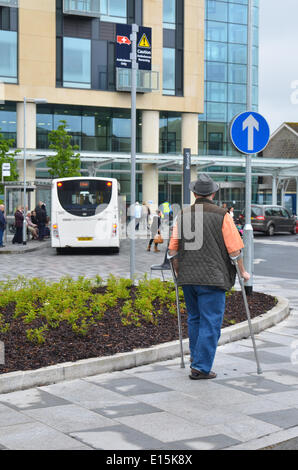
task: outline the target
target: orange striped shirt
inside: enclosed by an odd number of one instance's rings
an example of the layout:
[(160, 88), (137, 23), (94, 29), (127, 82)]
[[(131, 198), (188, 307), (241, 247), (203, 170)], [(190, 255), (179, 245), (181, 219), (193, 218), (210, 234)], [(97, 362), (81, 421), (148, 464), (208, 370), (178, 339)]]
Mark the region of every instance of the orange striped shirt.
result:
[[(227, 251), (230, 254), (244, 248), (244, 245), (242, 239), (239, 234), (235, 224), (231, 216), (227, 212), (223, 220), (222, 229), (222, 233)], [(179, 247), (178, 230), (177, 222), (173, 228), (173, 232), (171, 238), (168, 249), (171, 250), (178, 251)]]

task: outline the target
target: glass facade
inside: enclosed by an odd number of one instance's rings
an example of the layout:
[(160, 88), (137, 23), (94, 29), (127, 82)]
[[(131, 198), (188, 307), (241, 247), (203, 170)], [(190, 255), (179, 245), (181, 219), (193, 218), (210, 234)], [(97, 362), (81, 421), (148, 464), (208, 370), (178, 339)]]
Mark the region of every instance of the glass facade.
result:
[[(130, 125), (130, 110), (126, 109), (92, 108), (56, 105), (39, 105), (37, 108), (37, 148), (43, 149), (49, 147), (48, 134), (59, 126), (61, 119), (67, 122), (67, 130), (72, 136), (72, 145), (78, 145), (80, 150), (87, 151), (110, 152), (130, 152), (131, 148), (130, 137), (131, 132)], [(137, 151), (141, 150), (141, 114), (137, 112)]]
[[(247, 0), (206, 0), (205, 31), (205, 105), (204, 114), (199, 117), (199, 155), (234, 155), (239, 154), (230, 143), (228, 134), (229, 124), (235, 115), (246, 110), (247, 98), (246, 94), (247, 74), (247, 29), (248, 13)], [(252, 109), (257, 112), (258, 104), (258, 0), (254, 0), (253, 9), (253, 76)]]
[(5, 104), (0, 104), (0, 132), (4, 139), (14, 139), (14, 147), (16, 147), (17, 129), (16, 107), (16, 103), (10, 103), (6, 102)]

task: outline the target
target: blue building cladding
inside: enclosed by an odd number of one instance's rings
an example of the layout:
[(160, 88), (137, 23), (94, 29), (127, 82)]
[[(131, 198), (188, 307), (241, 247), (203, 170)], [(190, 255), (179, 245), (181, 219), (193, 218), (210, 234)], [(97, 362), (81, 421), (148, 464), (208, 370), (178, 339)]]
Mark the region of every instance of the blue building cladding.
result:
[[(205, 0), (205, 101), (204, 114), (199, 116), (199, 155), (234, 155), (238, 153), (229, 141), (228, 132), (229, 124), (235, 115), (246, 110), (247, 96), (247, 46), (248, 0)], [(253, 71), (252, 111), (258, 111), (258, 32), (259, 0), (253, 0)]]

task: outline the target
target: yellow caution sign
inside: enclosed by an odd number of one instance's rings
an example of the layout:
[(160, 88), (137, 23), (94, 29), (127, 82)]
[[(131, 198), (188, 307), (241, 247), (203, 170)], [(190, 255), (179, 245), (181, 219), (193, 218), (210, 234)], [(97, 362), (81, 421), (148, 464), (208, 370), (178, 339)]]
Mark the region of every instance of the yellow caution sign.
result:
[(141, 39), (138, 44), (138, 47), (145, 48), (149, 48), (151, 47), (147, 37), (145, 33), (144, 33), (141, 38)]

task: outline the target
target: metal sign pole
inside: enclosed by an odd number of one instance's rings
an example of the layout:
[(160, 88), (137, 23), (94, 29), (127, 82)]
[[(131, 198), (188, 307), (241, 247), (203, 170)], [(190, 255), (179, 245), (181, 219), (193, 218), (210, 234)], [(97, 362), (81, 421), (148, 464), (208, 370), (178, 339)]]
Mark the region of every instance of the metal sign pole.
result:
[[(250, 275), (250, 279), (245, 283), (245, 288), (247, 295), (251, 294), (253, 287), (253, 229), (251, 223), (251, 211), (252, 189), (251, 162), (252, 155), (246, 155), (246, 168), (245, 201), (245, 224), (243, 232), (243, 241), (245, 246), (244, 251), (244, 264), (247, 271)], [(247, 63), (247, 111), (251, 111), (252, 101), (252, 0), (248, 0), (248, 24), (247, 47), (248, 58)]]
[(189, 205), (190, 203), (190, 191), (189, 186), (190, 182), (191, 164), (191, 149), (189, 148), (184, 148), (183, 151), (183, 204), (185, 204)]
[(132, 281), (134, 281), (135, 269), (135, 213), (136, 191), (136, 108), (137, 62), (137, 33), (139, 29), (136, 24), (132, 24), (132, 33), (130, 38), (132, 43), (131, 62), (131, 218), (130, 247), (130, 277)]
[(24, 98), (24, 106), (23, 110), (24, 114), (24, 145), (23, 154), (24, 152), (23, 158), (24, 170), (23, 168), (24, 178), (24, 186), (23, 205), (24, 203), (23, 213), (24, 217), (23, 222), (23, 245), (26, 245), (26, 230), (27, 232), (26, 223), (26, 207), (27, 203), (26, 194), (26, 144), (26, 137), (27, 139), (26, 132), (27, 132), (26, 127), (26, 108), (27, 100), (25, 96)]

